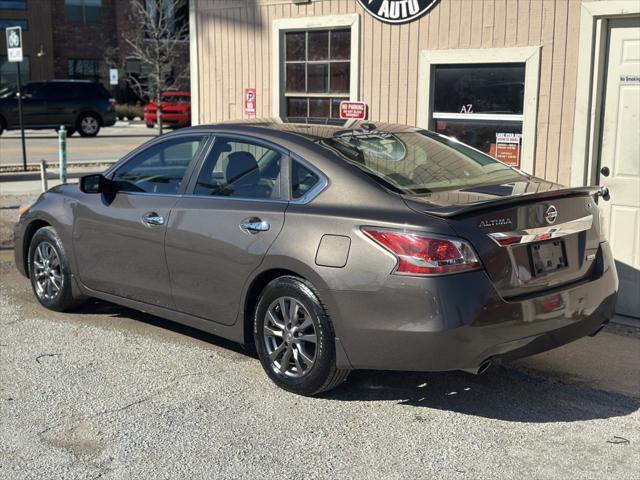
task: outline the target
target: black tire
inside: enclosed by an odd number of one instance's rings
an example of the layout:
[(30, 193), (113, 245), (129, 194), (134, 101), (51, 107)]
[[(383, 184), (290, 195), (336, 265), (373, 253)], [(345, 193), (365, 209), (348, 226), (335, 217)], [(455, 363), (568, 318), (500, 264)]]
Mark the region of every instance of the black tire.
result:
[(2, 135), (5, 129), (4, 119), (1, 116), (0, 118), (0, 135)]
[(155, 127), (155, 124), (151, 123), (146, 123), (146, 127), (151, 129)]
[(82, 137), (95, 137), (99, 132), (101, 127), (101, 123), (100, 119), (97, 114), (91, 113), (87, 113), (80, 115), (76, 123), (76, 129)]
[[(284, 276), (273, 280), (263, 290), (258, 301), (254, 317), (254, 335), (256, 351), (263, 368), (271, 380), (280, 387), (288, 391), (305, 396), (311, 396), (333, 389), (342, 383), (348, 376), (349, 370), (336, 368), (335, 337), (331, 321), (313, 285), (302, 279), (291, 276)], [(314, 360), (311, 366), (301, 376), (295, 377), (289, 376), (281, 371), (276, 364), (277, 358), (272, 361), (269, 356), (268, 348), (268, 341), (263, 334), (267, 314), (272, 305), (285, 297), (297, 301), (308, 313), (313, 324), (314, 332), (317, 341), (314, 352)], [(294, 361), (289, 358), (287, 363)]]
[[(33, 291), (39, 303), (50, 310), (59, 311), (66, 311), (78, 306), (86, 300), (86, 296), (74, 295), (67, 254), (58, 235), (53, 227), (43, 227), (35, 233), (30, 243), (28, 257), (29, 274)], [(43, 250), (53, 249), (59, 260), (57, 268), (55, 265), (50, 270), (56, 270), (57, 276), (61, 279), (57, 293), (48, 298), (39, 292), (38, 280), (44, 276), (38, 276), (38, 268), (36, 264), (40, 257), (38, 250), (39, 247)]]

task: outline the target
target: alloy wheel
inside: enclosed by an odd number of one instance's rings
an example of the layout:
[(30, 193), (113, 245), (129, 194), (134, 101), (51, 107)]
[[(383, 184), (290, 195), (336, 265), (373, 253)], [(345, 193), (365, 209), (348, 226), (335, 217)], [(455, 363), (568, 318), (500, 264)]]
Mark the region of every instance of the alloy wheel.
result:
[(63, 285), (63, 278), (61, 262), (57, 252), (51, 243), (47, 242), (41, 242), (37, 247), (34, 253), (33, 261), (35, 281), (36, 293), (40, 299), (49, 300), (55, 299), (61, 290)]
[(312, 368), (315, 362), (318, 339), (314, 323), (308, 310), (302, 303), (292, 297), (280, 297), (271, 303), (265, 317), (263, 332), (263, 339), (271, 364), (272, 369), (277, 373), (283, 374), (289, 377), (299, 378), (307, 374)]
[(99, 126), (98, 122), (96, 118), (91, 116), (87, 116), (81, 119), (81, 127), (82, 131), (86, 134), (91, 135), (97, 132)]

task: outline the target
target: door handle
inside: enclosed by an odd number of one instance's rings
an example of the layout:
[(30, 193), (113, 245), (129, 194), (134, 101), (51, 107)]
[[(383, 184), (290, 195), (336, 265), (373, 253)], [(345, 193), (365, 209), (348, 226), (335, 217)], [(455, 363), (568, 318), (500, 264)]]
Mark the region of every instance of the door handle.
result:
[(268, 231), (270, 228), (270, 224), (258, 218), (250, 218), (240, 223), (240, 228), (254, 233)]
[(147, 225), (154, 226), (159, 226), (164, 225), (165, 221), (165, 218), (161, 216), (154, 212), (150, 212), (142, 216), (142, 222)]

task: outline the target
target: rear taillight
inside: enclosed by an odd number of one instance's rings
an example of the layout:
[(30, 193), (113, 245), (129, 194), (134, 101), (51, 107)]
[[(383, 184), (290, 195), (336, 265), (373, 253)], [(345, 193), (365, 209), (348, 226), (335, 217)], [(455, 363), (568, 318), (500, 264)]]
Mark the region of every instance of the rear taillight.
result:
[(110, 98), (108, 99), (110, 106), (110, 108), (114, 109), (116, 105), (116, 101), (115, 98)]
[(394, 273), (404, 275), (438, 275), (472, 270), (480, 268), (481, 264), (472, 248), (466, 241), (455, 238), (448, 238), (424, 233), (368, 227), (362, 227), (363, 233), (396, 256), (398, 260)]

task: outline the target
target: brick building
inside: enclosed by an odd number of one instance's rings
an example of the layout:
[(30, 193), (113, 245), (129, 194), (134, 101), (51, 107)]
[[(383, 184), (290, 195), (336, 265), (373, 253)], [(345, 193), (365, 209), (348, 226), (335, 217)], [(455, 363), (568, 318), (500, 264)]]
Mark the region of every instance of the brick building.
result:
[[(15, 83), (17, 74), (16, 65), (7, 63), (4, 29), (9, 26), (19, 25), (23, 28), (24, 60), (21, 73), (23, 81), (72, 78), (96, 80), (108, 85), (108, 68), (122, 66), (125, 71), (120, 74), (121, 82), (116, 90), (120, 101), (131, 97), (122, 78), (128, 69), (135, 73), (137, 66), (132, 62), (127, 62), (128, 46), (125, 39), (140, 27), (133, 16), (130, 0), (13, 0), (0, 2), (0, 88)], [(105, 51), (109, 49), (117, 49), (119, 58), (118, 65), (108, 65)], [(183, 46), (184, 52), (179, 56), (181, 62), (189, 62), (189, 46), (187, 38)], [(177, 11), (177, 21), (187, 21), (188, 17)], [(182, 87), (188, 89), (188, 78)], [(158, 0), (170, 4), (174, 0)]]

